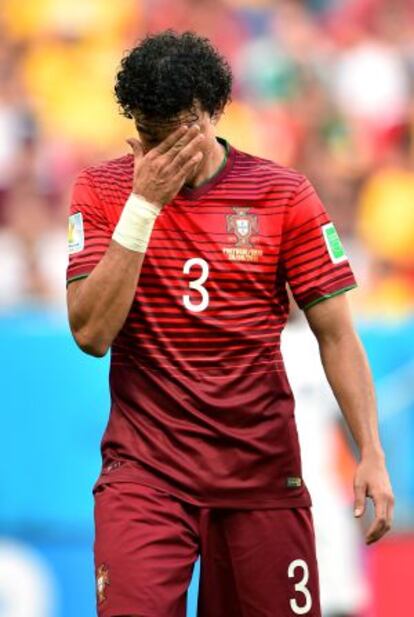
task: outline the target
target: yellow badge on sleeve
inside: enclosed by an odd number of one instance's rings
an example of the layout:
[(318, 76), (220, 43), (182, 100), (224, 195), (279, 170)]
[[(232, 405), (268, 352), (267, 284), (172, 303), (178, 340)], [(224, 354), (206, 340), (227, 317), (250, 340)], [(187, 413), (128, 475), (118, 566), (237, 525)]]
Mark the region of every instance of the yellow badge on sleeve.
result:
[(68, 250), (70, 255), (77, 253), (83, 250), (84, 246), (84, 233), (83, 220), (82, 213), (79, 212), (69, 216), (68, 229)]

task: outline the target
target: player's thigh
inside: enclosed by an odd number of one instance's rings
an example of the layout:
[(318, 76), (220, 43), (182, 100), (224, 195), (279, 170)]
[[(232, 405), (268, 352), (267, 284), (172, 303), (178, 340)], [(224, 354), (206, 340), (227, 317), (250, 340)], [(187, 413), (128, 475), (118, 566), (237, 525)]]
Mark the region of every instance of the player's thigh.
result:
[(309, 508), (257, 510), (211, 512), (202, 529), (201, 569), (198, 617), (242, 617), (246, 615), (265, 617), (294, 617), (301, 614), (310, 617), (320, 617), (319, 587), (312, 517)]
[(95, 492), (95, 542), (94, 547), (96, 575), (97, 608), (99, 617), (124, 617), (138, 615), (142, 617), (185, 617), (186, 593), (191, 579), (193, 566), (198, 554), (197, 520), (194, 514), (179, 501), (162, 491), (134, 483), (119, 482), (99, 486)]

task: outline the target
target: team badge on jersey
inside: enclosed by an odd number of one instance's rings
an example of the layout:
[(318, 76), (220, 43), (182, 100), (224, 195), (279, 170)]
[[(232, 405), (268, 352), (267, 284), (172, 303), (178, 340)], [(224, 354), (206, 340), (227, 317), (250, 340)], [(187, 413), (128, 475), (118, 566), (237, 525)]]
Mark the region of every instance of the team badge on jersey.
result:
[(82, 213), (79, 212), (69, 216), (68, 229), (68, 247), (69, 255), (77, 253), (84, 249), (84, 233), (83, 220)]
[(107, 587), (110, 583), (109, 578), (109, 573), (107, 567), (103, 564), (98, 567), (96, 575), (96, 590), (98, 602), (99, 604), (103, 603), (106, 599), (106, 593)]
[(250, 207), (233, 207), (234, 214), (227, 215), (227, 232), (235, 234), (236, 238), (236, 244), (230, 248), (224, 248), (223, 251), (232, 261), (239, 261), (258, 262), (263, 253), (262, 249), (257, 249), (252, 246), (251, 236), (258, 233), (259, 226), (258, 223), (258, 216), (254, 214), (249, 214)]

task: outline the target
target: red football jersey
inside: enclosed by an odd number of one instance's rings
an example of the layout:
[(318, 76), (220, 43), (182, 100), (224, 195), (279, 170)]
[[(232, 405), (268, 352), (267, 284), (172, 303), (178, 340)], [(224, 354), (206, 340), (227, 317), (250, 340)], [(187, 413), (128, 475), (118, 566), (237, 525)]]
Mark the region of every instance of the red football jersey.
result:
[[(103, 470), (97, 483), (109, 480), (134, 481), (164, 489), (193, 504), (203, 506), (263, 508), (307, 506), (311, 500), (303, 482), (292, 395), (280, 351), (280, 336), (288, 315), (287, 283), (301, 309), (355, 286), (355, 280), (334, 227), (309, 181), (298, 172), (226, 146), (229, 152), (226, 164), (210, 181), (195, 189), (184, 187), (173, 201), (165, 206), (156, 221), (131, 310), (112, 346), (110, 375), (111, 413), (102, 443)], [(70, 213), (68, 282), (88, 275), (104, 255), (124, 205), (132, 189), (133, 158), (130, 154), (83, 170), (75, 183)]]

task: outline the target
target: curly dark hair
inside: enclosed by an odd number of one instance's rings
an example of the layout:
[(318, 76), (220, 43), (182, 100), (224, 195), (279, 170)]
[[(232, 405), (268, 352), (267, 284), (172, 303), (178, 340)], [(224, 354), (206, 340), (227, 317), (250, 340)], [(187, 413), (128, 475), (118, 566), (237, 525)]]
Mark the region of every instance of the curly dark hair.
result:
[(212, 116), (223, 109), (231, 96), (232, 76), (229, 64), (212, 45), (209, 40), (190, 32), (179, 33), (170, 30), (147, 36), (121, 60), (121, 67), (116, 77), (115, 94), (123, 115), (130, 119), (137, 112), (147, 119), (167, 121), (175, 117), (181, 112), (193, 109), (196, 102), (200, 104), (202, 109)]

